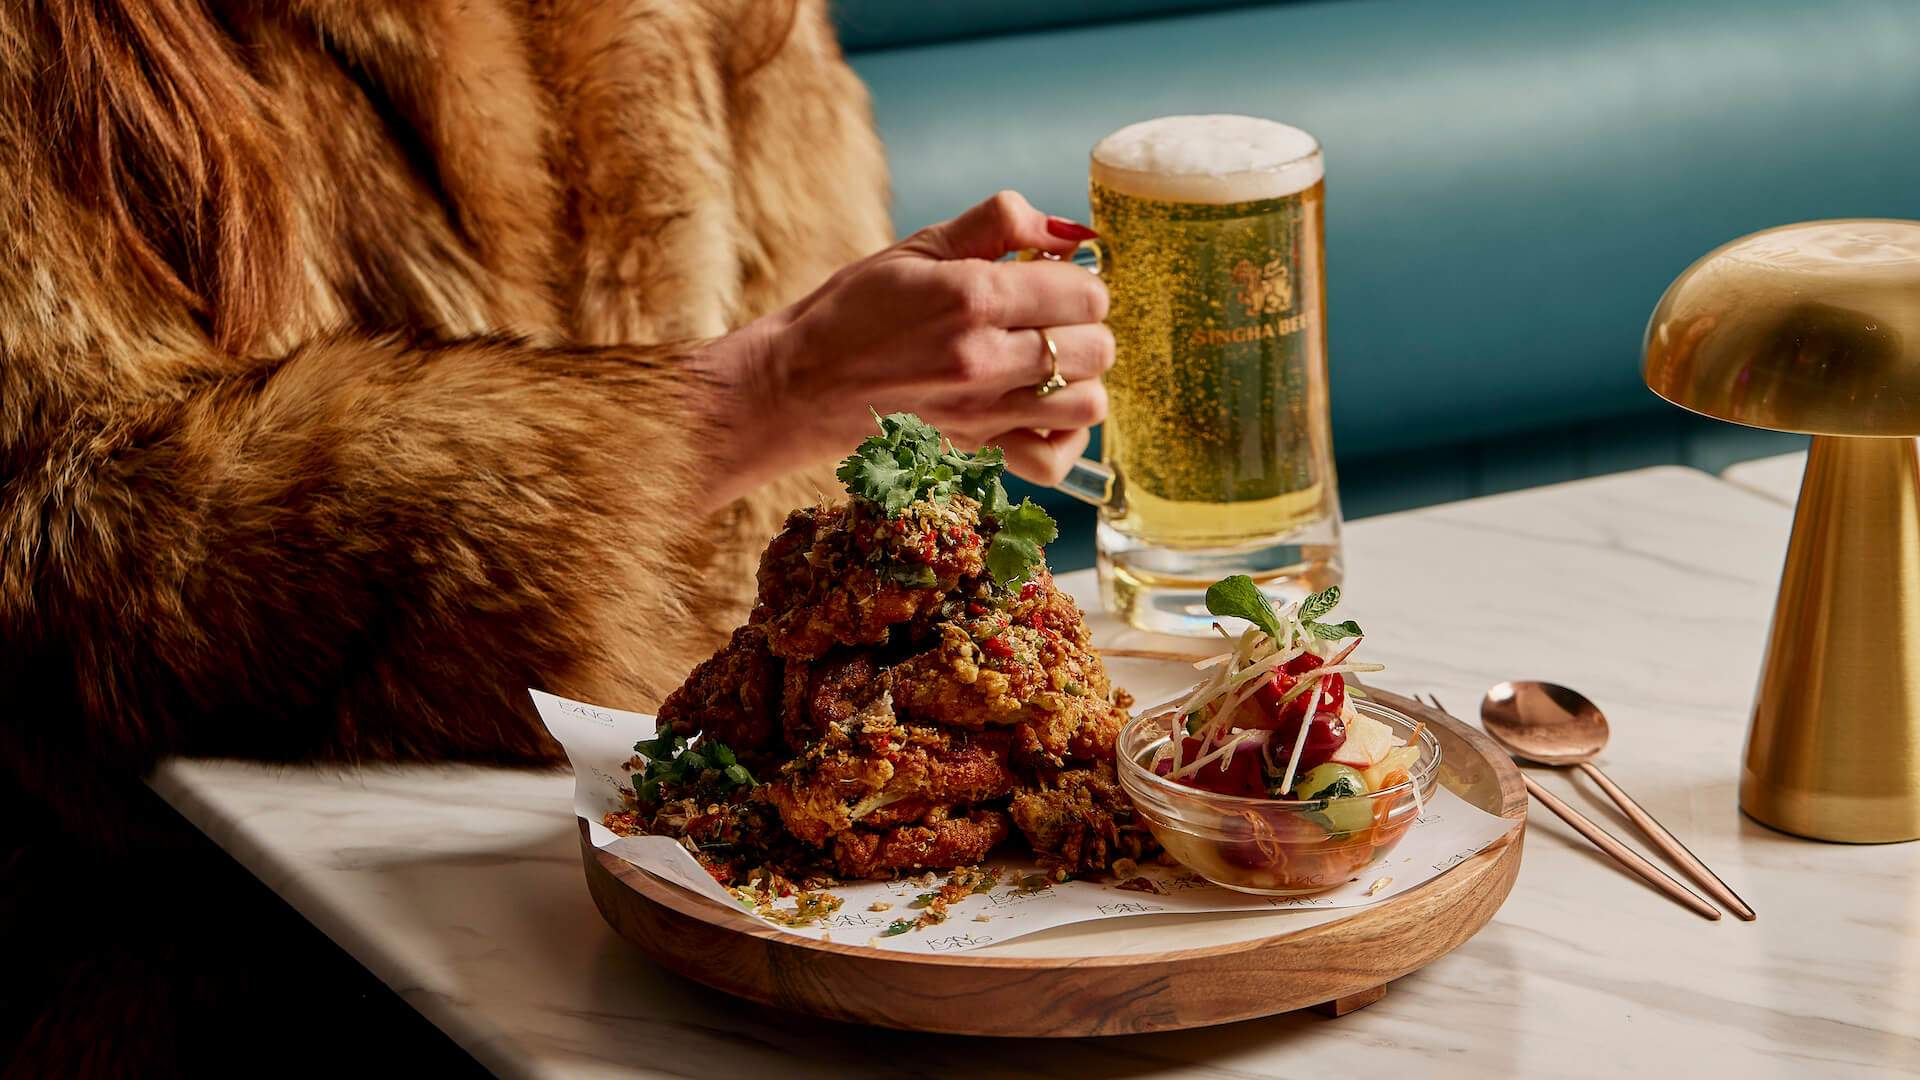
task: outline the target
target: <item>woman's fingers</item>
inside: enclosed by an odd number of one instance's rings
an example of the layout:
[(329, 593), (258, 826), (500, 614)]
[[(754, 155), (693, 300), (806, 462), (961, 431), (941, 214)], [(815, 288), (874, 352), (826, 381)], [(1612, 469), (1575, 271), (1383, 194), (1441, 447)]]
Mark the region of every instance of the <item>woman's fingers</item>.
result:
[(942, 259), (995, 259), (1012, 252), (1032, 248), (1058, 254), (1070, 253), (1077, 243), (1072, 229), (1057, 226), (1050, 230), (1047, 217), (1016, 192), (1002, 191), (952, 219), (923, 229), (903, 242), (902, 247)]
[(977, 288), (990, 298), (991, 310), (981, 314), (992, 316), (996, 325), (1007, 327), (1032, 327), (1101, 322), (1107, 315), (1110, 300), (1105, 283), (1096, 275), (1070, 262), (1040, 260), (967, 266), (990, 280)]
[(1011, 430), (987, 440), (987, 444), (1001, 447), (1004, 451), (1009, 468), (1017, 475), (1032, 482), (1046, 486), (1056, 485), (1065, 477), (1071, 465), (1085, 450), (1090, 436), (1085, 428), (1043, 433), (1031, 430)]
[[(1053, 341), (1060, 374), (1070, 382), (1096, 378), (1110, 369), (1114, 362), (1114, 338), (1104, 323), (1048, 327), (1044, 334)], [(1038, 328), (1004, 331), (999, 347), (1005, 358), (1006, 385), (1013, 387), (1032, 387), (1046, 381), (1053, 372), (1053, 359)]]
[(1108, 399), (1103, 386), (1097, 378), (1070, 382), (1067, 386), (1044, 396), (1037, 395), (1032, 388), (1023, 386), (1007, 393), (994, 403), (984, 426), (1000, 430), (1013, 429), (1064, 430), (1090, 427), (1103, 421), (1107, 415)]
[(1033, 395), (1033, 389), (1050, 378), (1057, 353), (1059, 374), (1070, 383), (1097, 378), (1111, 368), (1115, 359), (1112, 333), (1101, 323), (1048, 327), (1045, 332), (1055, 346), (1051, 354), (1039, 329), (978, 330), (950, 339), (945, 366), (925, 369), (924, 383), (958, 391), (958, 399), (982, 405), (998, 401), (1005, 393)]

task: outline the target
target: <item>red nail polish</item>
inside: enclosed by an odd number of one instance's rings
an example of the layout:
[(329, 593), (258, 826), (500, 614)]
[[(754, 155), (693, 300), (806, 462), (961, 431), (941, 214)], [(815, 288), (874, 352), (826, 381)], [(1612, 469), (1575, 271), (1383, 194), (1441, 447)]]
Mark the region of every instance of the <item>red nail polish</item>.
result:
[(1098, 233), (1086, 226), (1063, 218), (1048, 216), (1046, 223), (1047, 231), (1054, 236), (1065, 240), (1082, 241), (1097, 238)]

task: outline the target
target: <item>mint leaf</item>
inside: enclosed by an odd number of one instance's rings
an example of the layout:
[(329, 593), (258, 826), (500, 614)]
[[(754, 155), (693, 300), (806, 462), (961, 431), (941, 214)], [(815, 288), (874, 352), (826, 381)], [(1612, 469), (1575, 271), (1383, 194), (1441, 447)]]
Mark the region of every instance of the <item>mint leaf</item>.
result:
[(1336, 624), (1330, 624), (1318, 622), (1305, 623), (1306, 629), (1315, 636), (1324, 640), (1338, 640), (1350, 637), (1360, 637), (1363, 633), (1357, 623), (1351, 620)]
[(1206, 595), (1207, 609), (1213, 615), (1246, 619), (1256, 625), (1278, 644), (1283, 636), (1278, 615), (1267, 598), (1247, 575), (1234, 575), (1216, 582), (1208, 588)]
[(1310, 623), (1331, 612), (1340, 602), (1341, 592), (1339, 585), (1331, 585), (1327, 589), (1307, 596), (1302, 602), (1299, 617), (1303, 623)]
[(1328, 641), (1361, 636), (1363, 632), (1354, 621), (1349, 620), (1336, 624), (1322, 623), (1320, 619), (1331, 612), (1339, 603), (1341, 596), (1339, 585), (1333, 585), (1317, 593), (1311, 594), (1302, 601), (1299, 616), (1303, 628), (1314, 637)]
[(1057, 525), (1047, 512), (1030, 499), (1024, 501), (997, 517), (999, 528), (989, 545), (986, 558), (988, 569), (997, 583), (1009, 587), (1019, 584), (1028, 577), (1034, 565), (1043, 563), (1042, 547), (1058, 537)]

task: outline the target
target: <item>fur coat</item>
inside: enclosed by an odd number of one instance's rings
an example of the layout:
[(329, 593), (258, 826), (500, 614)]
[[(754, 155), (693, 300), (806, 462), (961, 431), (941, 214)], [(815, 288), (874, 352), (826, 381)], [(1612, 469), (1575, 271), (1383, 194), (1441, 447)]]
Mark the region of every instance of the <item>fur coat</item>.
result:
[(832, 487), (821, 462), (703, 521), (692, 512), (711, 425), (695, 422), (712, 391), (679, 367), (692, 346), (801, 296), (839, 266), (888, 242), (884, 166), (864, 89), (842, 60), (819, 0), (311, 0), (282, 4), (189, 0), (116, 4), (26, 0), (0, 15), (0, 695), (0, 755), (31, 785), (59, 755), (139, 769), (166, 752), (237, 754), (272, 758), (550, 760), (555, 751), (529, 710), (525, 686), (631, 707), (652, 706), (745, 615), (755, 557), (785, 511)]

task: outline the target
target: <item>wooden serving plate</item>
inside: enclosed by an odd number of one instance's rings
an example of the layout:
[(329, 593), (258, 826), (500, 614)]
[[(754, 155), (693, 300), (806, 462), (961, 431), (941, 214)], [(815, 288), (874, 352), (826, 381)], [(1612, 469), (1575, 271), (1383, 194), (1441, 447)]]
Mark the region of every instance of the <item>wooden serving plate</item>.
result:
[[(597, 906), (611, 927), (670, 970), (712, 987), (762, 1003), (831, 1019), (921, 1031), (1015, 1037), (1075, 1037), (1151, 1032), (1225, 1023), (1315, 1006), (1335, 1016), (1378, 1000), (1391, 980), (1431, 963), (1473, 936), (1504, 902), (1520, 867), (1524, 827), (1421, 887), (1332, 922), (1290, 930), (1288, 913), (1258, 912), (1130, 917), (1060, 927), (958, 955), (921, 956), (807, 939), (753, 922), (591, 846), (584, 821), (580, 833), (587, 882)], [(1515, 764), (1482, 733), (1406, 698), (1369, 688), (1369, 696), (1430, 724), (1441, 745), (1441, 782), (1471, 803), (1524, 823), (1527, 797)]]

